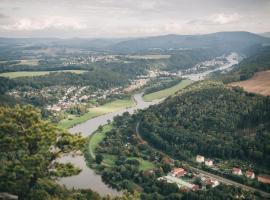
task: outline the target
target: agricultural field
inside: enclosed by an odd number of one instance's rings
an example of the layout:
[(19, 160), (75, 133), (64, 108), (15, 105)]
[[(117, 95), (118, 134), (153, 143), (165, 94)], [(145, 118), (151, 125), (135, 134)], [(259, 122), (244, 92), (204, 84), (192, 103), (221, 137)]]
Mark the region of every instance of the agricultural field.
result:
[(244, 81), (234, 82), (229, 84), (229, 86), (235, 87), (236, 86), (242, 87), (245, 90), (249, 92), (255, 93), (267, 96), (268, 95), (269, 97), (270, 93), (270, 70), (266, 70), (268, 71), (257, 72), (253, 77), (249, 79)]
[(35, 66), (39, 64), (39, 59), (31, 59), (27, 60), (17, 60), (20, 62), (14, 65), (24, 65)]
[(85, 70), (63, 70), (59, 71), (24, 71), (12, 72), (0, 73), (0, 76), (4, 77), (13, 78), (24, 77), (28, 77), (39, 76), (46, 75), (53, 72), (69, 72), (79, 74), (86, 72)]
[(4, 61), (0, 61), (0, 64), (3, 64), (11, 62), (15, 62), (17, 64), (11, 64), (11, 66), (18, 65), (25, 65), (32, 66), (36, 66), (38, 65), (40, 60), (38, 59), (26, 59), (22, 60), (14, 60)]
[(165, 98), (184, 88), (192, 83), (194, 81), (188, 80), (182, 80), (180, 83), (172, 87), (165, 89), (152, 93), (144, 95), (143, 99), (146, 101), (153, 101), (153, 100)]
[(88, 109), (90, 111), (83, 115), (78, 117), (76, 116), (71, 116), (67, 118), (69, 119), (65, 119), (61, 121), (60, 120), (59, 127), (66, 129), (70, 128), (75, 125), (82, 123), (88, 120), (99, 116), (102, 115), (120, 110), (128, 107), (132, 107), (134, 104), (134, 103), (133, 99), (125, 99), (121, 100), (117, 100), (110, 102), (98, 107)]
[(161, 55), (131, 55), (127, 56), (128, 58), (135, 59), (146, 59), (155, 60), (162, 59), (166, 59), (170, 58), (170, 55), (163, 55), (159, 54)]

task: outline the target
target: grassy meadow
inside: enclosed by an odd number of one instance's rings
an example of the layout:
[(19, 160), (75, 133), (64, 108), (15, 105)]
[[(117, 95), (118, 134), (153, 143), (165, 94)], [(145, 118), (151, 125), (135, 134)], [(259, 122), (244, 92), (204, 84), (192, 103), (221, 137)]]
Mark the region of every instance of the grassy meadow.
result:
[(60, 121), (59, 126), (66, 129), (70, 128), (75, 125), (82, 123), (88, 120), (108, 113), (117, 111), (128, 107), (132, 107), (134, 104), (133, 98), (132, 100), (131, 98), (129, 99), (117, 100), (110, 102), (98, 107), (91, 108), (88, 110), (90, 111), (85, 114), (81, 116), (71, 116), (67, 119)]
[(155, 92), (148, 94), (144, 95), (143, 99), (145, 100), (143, 101), (152, 101), (157, 99), (161, 99), (169, 96), (174, 94), (176, 92), (184, 88), (192, 83), (194, 81), (189, 80), (185, 79), (187, 80), (182, 80), (181, 82), (176, 85), (172, 87)]

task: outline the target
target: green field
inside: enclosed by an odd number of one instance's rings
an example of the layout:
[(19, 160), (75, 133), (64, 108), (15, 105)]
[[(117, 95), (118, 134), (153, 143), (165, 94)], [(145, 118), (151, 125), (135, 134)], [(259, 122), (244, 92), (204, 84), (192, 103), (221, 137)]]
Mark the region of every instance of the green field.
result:
[(127, 56), (128, 58), (135, 59), (149, 59), (153, 60), (160, 59), (166, 59), (170, 58), (170, 55), (152, 54), (154, 55), (131, 55)]
[(59, 71), (24, 71), (12, 72), (0, 73), (0, 76), (11, 78), (26, 77), (39, 76), (46, 75), (52, 72), (69, 72), (79, 74), (86, 72), (85, 70), (63, 70)]
[(110, 131), (112, 129), (112, 125), (110, 124), (108, 124), (104, 126), (103, 125), (102, 130), (100, 130), (96, 131), (90, 138), (89, 145), (89, 149), (90, 155), (93, 157), (91, 158), (95, 158), (95, 149), (97, 148), (98, 144), (99, 143), (105, 138), (106, 134), (106, 132)]
[(72, 116), (59, 122), (59, 127), (67, 129), (73, 127), (73, 126), (84, 122), (88, 120), (99, 116), (108, 113), (120, 110), (128, 107), (132, 107), (134, 104), (134, 103), (133, 99), (125, 99), (121, 100), (116, 100), (98, 107), (92, 108), (90, 108), (89, 112), (83, 115), (78, 117), (74, 116)]
[(143, 101), (152, 101), (157, 99), (161, 99), (169, 96), (174, 94), (176, 92), (191, 84), (193, 82), (190, 80), (182, 80), (180, 83), (172, 87), (165, 89), (152, 93), (144, 95), (143, 99), (145, 100)]
[(147, 160), (145, 160), (141, 158), (136, 157), (132, 157), (133, 159), (137, 159), (140, 163), (139, 168), (139, 170), (145, 170), (154, 169), (155, 167), (155, 165), (151, 162)]

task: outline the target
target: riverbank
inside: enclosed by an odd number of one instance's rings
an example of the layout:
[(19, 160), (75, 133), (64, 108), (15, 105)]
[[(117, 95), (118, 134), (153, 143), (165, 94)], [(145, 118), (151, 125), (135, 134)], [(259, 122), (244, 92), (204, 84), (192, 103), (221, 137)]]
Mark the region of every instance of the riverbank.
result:
[(143, 100), (149, 102), (153, 101), (153, 100), (165, 98), (184, 88), (191, 84), (193, 81), (186, 79), (187, 80), (183, 80), (176, 85), (172, 87), (168, 88), (155, 92), (147, 94), (143, 96)]
[(81, 116), (74, 116), (70, 118), (60, 121), (58, 126), (65, 129), (68, 129), (74, 126), (85, 122), (89, 120), (102, 115), (120, 110), (126, 108), (132, 107), (136, 104), (135, 103), (133, 98), (128, 99), (121, 99), (110, 102), (98, 107), (91, 108), (87, 113)]

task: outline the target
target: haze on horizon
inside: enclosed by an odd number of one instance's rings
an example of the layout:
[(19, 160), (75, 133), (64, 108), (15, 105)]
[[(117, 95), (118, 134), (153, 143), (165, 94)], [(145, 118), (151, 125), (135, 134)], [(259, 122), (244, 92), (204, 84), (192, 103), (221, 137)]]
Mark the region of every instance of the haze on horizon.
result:
[(0, 0), (0, 37), (59, 37), (63, 38), (72, 37), (102, 38), (109, 37), (135, 37), (170, 34), (201, 34), (222, 31), (247, 31), (255, 33), (270, 32), (270, 0), (166, 0), (140, 0), (136, 1), (132, 0), (55, 0)]

